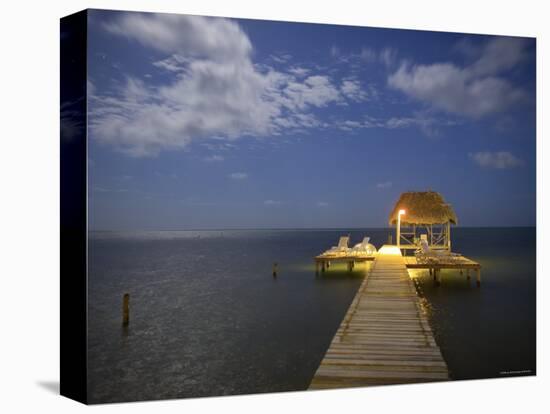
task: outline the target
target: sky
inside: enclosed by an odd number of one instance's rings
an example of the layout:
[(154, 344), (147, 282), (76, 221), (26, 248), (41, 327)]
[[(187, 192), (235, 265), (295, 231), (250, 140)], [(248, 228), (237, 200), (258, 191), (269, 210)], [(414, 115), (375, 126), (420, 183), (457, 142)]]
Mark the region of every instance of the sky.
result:
[(535, 226), (536, 186), (536, 39), (450, 33), (175, 15), (91, 10), (88, 17), (88, 111), (89, 227), (93, 230), (163, 230), (194, 229), (387, 227), (388, 214), (403, 191), (439, 190), (456, 211), (460, 226)]

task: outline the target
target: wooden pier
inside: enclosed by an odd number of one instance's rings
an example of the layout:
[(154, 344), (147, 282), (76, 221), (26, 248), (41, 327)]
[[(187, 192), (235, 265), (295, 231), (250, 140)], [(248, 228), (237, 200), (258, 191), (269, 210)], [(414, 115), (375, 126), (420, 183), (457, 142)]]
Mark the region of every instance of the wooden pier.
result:
[(398, 248), (394, 246), (383, 246), (378, 253), (372, 266), (348, 310), (311, 382), (309, 389), (322, 389), (437, 381), (450, 380), (448, 369), (434, 338), (407, 270), (405, 259)]

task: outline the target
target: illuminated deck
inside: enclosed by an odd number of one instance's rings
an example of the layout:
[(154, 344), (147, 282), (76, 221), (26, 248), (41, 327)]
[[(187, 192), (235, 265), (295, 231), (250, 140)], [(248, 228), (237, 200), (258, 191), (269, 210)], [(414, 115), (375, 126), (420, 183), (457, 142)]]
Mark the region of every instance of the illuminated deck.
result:
[[(463, 256), (453, 258), (452, 260), (448, 260), (443, 257), (425, 262), (418, 262), (416, 256), (404, 256), (403, 259), (407, 269), (423, 269), (428, 270), (433, 277), (434, 282), (439, 285), (441, 281), (441, 270), (457, 270), (461, 275), (465, 273), (468, 280), (470, 280), (470, 272), (473, 271), (476, 275), (476, 281), (478, 288), (481, 284), (481, 267), (480, 263)], [(352, 271), (356, 263), (367, 262), (374, 261), (378, 254), (370, 255), (358, 253), (336, 253), (330, 254), (326, 252), (319, 255), (314, 258), (316, 275), (320, 272), (326, 272), (332, 262), (346, 262), (348, 271)], [(398, 249), (393, 245), (386, 245), (382, 248), (393, 248)], [(402, 251), (404, 246), (399, 246)]]
[(406, 266), (406, 261), (396, 246), (383, 246), (377, 254), (373, 264), (348, 310), (311, 382), (309, 389), (341, 388), (388, 384), (397, 384), (449, 380), (449, 374), (447, 366), (435, 341)]
[(450, 261), (438, 260), (420, 264), (415, 256), (405, 256), (404, 258), (407, 269), (427, 269), (433, 277), (435, 283), (439, 285), (441, 281), (441, 270), (458, 270), (461, 275), (465, 273), (468, 280), (470, 280), (470, 270), (476, 273), (476, 283), (479, 288), (481, 284), (481, 264), (463, 256), (457, 257)]
[(316, 274), (318, 274), (320, 269), (324, 273), (330, 266), (331, 262), (346, 262), (349, 271), (353, 270), (355, 263), (375, 261), (376, 254), (370, 255), (358, 253), (342, 253), (330, 254), (324, 253), (314, 258), (315, 264)]

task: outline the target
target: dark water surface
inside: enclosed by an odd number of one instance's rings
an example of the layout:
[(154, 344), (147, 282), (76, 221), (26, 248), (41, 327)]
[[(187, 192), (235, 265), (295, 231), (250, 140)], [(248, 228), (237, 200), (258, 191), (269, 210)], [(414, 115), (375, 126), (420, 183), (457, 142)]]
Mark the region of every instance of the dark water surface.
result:
[[(367, 234), (378, 248), (386, 242), (389, 230), (382, 229), (342, 230), (175, 231), (123, 233), (91, 232), (89, 247), (89, 393), (91, 402), (107, 402), (298, 390), (306, 389), (365, 274), (366, 267), (359, 264), (351, 275), (342, 267), (334, 266), (323, 276), (315, 277), (312, 257), (336, 243), (340, 235), (350, 233), (356, 244)], [(424, 298), (436, 339), (455, 379), (508, 376), (507, 371), (535, 371), (535, 228), (474, 229), (458, 228), (453, 231), (453, 249), (481, 262), (483, 285), (479, 290), (456, 272), (442, 272), (442, 285), (436, 289), (426, 271), (413, 273), (419, 289)], [(121, 328), (121, 303), (124, 292), (130, 293), (131, 317), (129, 329)], [(279, 262), (279, 274), (276, 279), (271, 276), (272, 263)]]

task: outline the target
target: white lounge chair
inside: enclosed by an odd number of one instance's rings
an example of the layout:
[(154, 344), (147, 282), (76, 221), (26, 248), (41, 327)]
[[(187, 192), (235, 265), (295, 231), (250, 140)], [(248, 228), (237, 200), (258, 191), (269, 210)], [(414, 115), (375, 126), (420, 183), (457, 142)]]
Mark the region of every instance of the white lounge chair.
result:
[(338, 245), (332, 247), (323, 254), (332, 254), (347, 253), (351, 250), (348, 246), (350, 236), (341, 236), (339, 240)]
[(377, 252), (375, 246), (369, 243), (370, 239), (370, 237), (364, 237), (363, 241), (362, 242), (355, 245), (352, 249), (352, 253), (357, 254), (361, 254), (372, 255)]
[(453, 253), (449, 251), (443, 250), (432, 250), (429, 246), (428, 242), (425, 238), (421, 238), (419, 242), (420, 247), (415, 253), (416, 258), (418, 263), (441, 262), (453, 262), (462, 257), (462, 255), (458, 253)]

